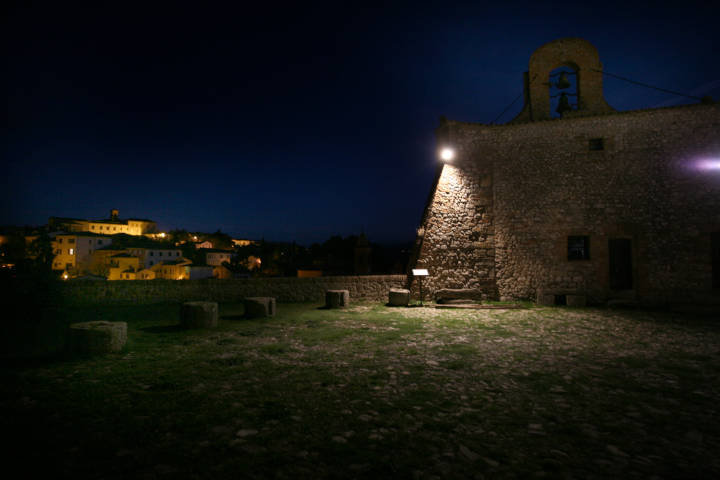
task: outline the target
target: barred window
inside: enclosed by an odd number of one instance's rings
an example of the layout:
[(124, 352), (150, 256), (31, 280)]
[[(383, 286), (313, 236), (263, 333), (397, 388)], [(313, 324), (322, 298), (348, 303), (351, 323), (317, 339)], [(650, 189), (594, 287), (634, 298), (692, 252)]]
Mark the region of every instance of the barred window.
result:
[(589, 236), (568, 236), (568, 260), (587, 260), (590, 258), (589, 251)]

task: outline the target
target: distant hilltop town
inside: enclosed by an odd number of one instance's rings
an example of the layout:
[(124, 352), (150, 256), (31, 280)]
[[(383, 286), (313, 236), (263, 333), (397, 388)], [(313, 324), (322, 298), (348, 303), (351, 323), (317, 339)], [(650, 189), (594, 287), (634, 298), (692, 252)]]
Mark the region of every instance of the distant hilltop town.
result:
[[(24, 240), (24, 245), (31, 245), (43, 238), (47, 240), (52, 253), (51, 268), (63, 279), (88, 279), (127, 280), (231, 278), (237, 270), (251, 271), (260, 265), (260, 259), (251, 255), (238, 262), (234, 258), (239, 253), (236, 249), (259, 244), (253, 240), (235, 239), (219, 231), (213, 234), (191, 233), (185, 231), (159, 232), (155, 221), (137, 218), (120, 219), (118, 209), (111, 209), (109, 218), (96, 220), (62, 217), (50, 217), (47, 227), (23, 236), (0, 235), (0, 245), (5, 246)], [(3, 268), (14, 267), (13, 263), (2, 262)], [(11, 248), (4, 248), (1, 256), (6, 257)], [(25, 256), (39, 255), (31, 249)]]
[(404, 273), (407, 266), (409, 245), (372, 246), (364, 234), (343, 238), (335, 235), (323, 243), (306, 247), (293, 243), (233, 238), (219, 230), (214, 233), (190, 232), (185, 230), (159, 231), (155, 221), (142, 218), (120, 218), (118, 209), (112, 209), (108, 219), (93, 220), (65, 217), (50, 217), (47, 225), (39, 227), (0, 227), (0, 272), (18, 272), (30, 264), (43, 265), (64, 280), (156, 280), (224, 279), (253, 276), (286, 276), (313, 277), (331, 275), (364, 275), (374, 273)]

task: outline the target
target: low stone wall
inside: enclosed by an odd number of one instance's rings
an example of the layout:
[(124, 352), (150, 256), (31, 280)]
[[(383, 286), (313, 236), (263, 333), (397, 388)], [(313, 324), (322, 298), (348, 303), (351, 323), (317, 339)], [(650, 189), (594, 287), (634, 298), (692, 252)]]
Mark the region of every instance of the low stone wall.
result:
[(349, 290), (351, 303), (358, 300), (387, 302), (389, 289), (394, 288), (403, 288), (406, 281), (406, 275), (373, 275), (371, 276), (348, 276), (305, 278), (259, 278), (218, 280), (214, 279), (197, 280), (105, 281), (73, 281), (62, 284), (63, 299), (70, 304), (142, 304), (195, 301), (236, 302), (246, 297), (261, 296), (275, 297), (279, 302), (325, 302), (325, 290)]

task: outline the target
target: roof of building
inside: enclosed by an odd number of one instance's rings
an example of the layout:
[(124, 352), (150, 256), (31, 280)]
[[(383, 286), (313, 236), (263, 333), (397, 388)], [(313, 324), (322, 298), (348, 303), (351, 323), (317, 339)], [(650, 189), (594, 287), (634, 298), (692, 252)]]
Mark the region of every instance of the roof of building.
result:
[(180, 258), (180, 259), (168, 261), (162, 261), (155, 265), (166, 265), (170, 266), (181, 265), (186, 265), (191, 261), (183, 257)]
[(95, 223), (112, 224), (122, 225), (126, 225), (130, 221), (140, 221), (145, 222), (156, 223), (152, 220), (135, 218), (121, 219), (107, 219), (85, 220), (79, 220), (82, 221), (87, 221)]
[(54, 232), (50, 235), (59, 236), (69, 236), (83, 238), (101, 238), (105, 239), (112, 240), (111, 235), (104, 234), (98, 234), (90, 232), (67, 232), (61, 231), (63, 232)]
[(181, 250), (170, 242), (160, 242), (141, 236), (135, 236), (121, 233), (120, 234), (113, 235), (113, 241), (117, 246), (121, 246), (125, 249), (133, 248), (137, 249), (141, 248), (157, 250)]
[(95, 249), (96, 252), (106, 252), (108, 253), (113, 252), (124, 252), (127, 250), (124, 248), (113, 245), (108, 245)]
[(510, 122), (499, 124), (454, 120), (446, 119), (446, 122), (457, 125), (476, 126), (501, 129), (536, 124), (593, 118), (619, 116), (637, 114), (648, 114), (673, 110), (704, 108), (716, 106), (720, 106), (720, 102), (716, 101), (712, 103), (707, 103), (701, 102), (661, 107), (652, 107), (648, 108), (597, 113), (586, 113), (578, 112), (562, 117), (539, 120), (529, 121), (524, 120), (518, 121), (511, 120)]

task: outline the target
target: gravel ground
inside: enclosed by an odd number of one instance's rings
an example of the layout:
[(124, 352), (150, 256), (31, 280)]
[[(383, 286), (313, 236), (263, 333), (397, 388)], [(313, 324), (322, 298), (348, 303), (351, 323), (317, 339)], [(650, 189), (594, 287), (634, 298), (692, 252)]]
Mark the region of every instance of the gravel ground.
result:
[(241, 305), (222, 305), (220, 328), (210, 331), (177, 330), (177, 306), (123, 308), (70, 312), (77, 316), (129, 322), (128, 348), (120, 354), (84, 359), (63, 359), (3, 368), (3, 429), (14, 442), (12, 456), (28, 471), (48, 468), (56, 475), (77, 478), (576, 478), (711, 478), (720, 476), (720, 323), (711, 317), (697, 318), (646, 311), (554, 308), (502, 310), (439, 310), (432, 308), (390, 308), (364, 303), (345, 310), (323, 310), (310, 305), (280, 305), (276, 319), (243, 320)]

